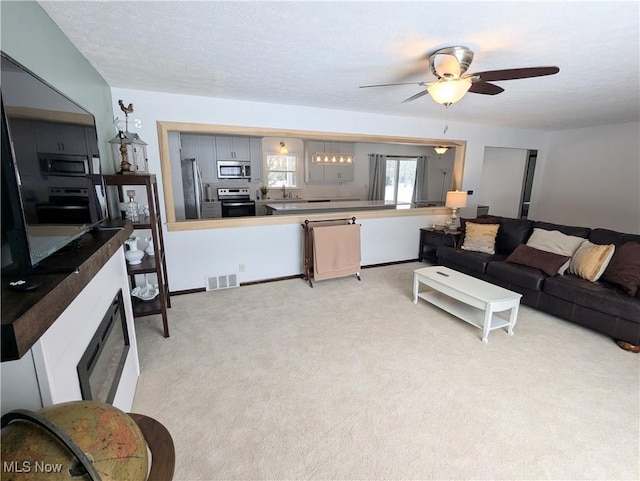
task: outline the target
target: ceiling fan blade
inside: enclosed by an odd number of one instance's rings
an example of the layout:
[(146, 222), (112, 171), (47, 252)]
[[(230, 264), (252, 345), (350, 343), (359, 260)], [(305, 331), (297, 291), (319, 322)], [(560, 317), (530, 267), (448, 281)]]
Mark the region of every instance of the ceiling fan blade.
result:
[(416, 99), (428, 94), (428, 90), (426, 88), (425, 90), (406, 99), (401, 103), (404, 103), (409, 102)]
[(559, 72), (559, 68), (555, 66), (550, 66), (548, 67), (537, 67), (521, 68), (478, 72), (471, 74), (465, 75), (465, 77), (479, 77), (480, 81), (486, 82), (489, 81), (496, 81), (520, 79), (552, 75)]
[(381, 87), (391, 86), (402, 85), (425, 85), (428, 83), (426, 82), (407, 82), (403, 83), (396, 83), (384, 84), (368, 85), (360, 86), (359, 88)]
[(473, 93), (489, 95), (496, 95), (503, 92), (505, 90), (501, 87), (487, 82), (480, 81), (472, 83), (472, 84), (468, 91)]

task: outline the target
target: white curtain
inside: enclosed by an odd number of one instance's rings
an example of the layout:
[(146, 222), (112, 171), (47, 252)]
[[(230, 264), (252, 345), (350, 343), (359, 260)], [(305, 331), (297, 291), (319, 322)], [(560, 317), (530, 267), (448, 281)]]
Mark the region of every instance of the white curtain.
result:
[(387, 156), (383, 154), (369, 154), (369, 200), (384, 200), (385, 196), (386, 174), (386, 164)]
[(416, 173), (412, 198), (412, 202), (423, 200), (428, 200), (428, 166), (429, 156), (417, 156)]

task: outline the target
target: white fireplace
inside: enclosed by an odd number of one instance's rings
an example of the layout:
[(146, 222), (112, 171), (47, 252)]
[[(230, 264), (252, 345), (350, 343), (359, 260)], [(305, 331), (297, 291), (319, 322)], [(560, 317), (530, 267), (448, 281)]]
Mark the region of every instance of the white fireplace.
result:
[(138, 376), (140, 372), (133, 316), (123, 247), (116, 252), (60, 316), (24, 356), (16, 361), (3, 362), (0, 366), (2, 382), (2, 414), (18, 408), (35, 410), (52, 404), (83, 399), (77, 367), (119, 291), (123, 292), (122, 301), (129, 344), (118, 384), (113, 396), (113, 405), (126, 412), (131, 412)]

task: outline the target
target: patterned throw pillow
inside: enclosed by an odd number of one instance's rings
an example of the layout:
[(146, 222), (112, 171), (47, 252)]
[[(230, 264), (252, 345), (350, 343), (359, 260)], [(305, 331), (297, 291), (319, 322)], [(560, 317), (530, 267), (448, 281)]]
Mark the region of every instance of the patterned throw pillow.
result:
[(460, 238), (462, 242), (465, 236), (466, 226), (467, 222), (478, 224), (501, 224), (501, 220), (495, 217), (487, 217), (475, 218), (471, 219), (460, 217), (460, 228), (461, 236)]
[(609, 264), (611, 259), (614, 254), (615, 248), (614, 244), (604, 245), (600, 245), (594, 244), (585, 240), (570, 260), (569, 272), (592, 282), (597, 281), (602, 275)]
[(500, 224), (478, 224), (470, 222), (467, 222), (465, 228), (465, 235), (463, 244), (460, 249), (471, 251), (481, 252), (491, 254), (495, 254), (495, 244), (496, 238)]

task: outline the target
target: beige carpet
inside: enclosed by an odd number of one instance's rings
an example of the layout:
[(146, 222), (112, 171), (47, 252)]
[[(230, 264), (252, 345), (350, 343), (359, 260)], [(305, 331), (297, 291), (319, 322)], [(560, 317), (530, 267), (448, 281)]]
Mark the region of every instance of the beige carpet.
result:
[(318, 282), (313, 289), (297, 279), (173, 297), (170, 313), (171, 338), (163, 339), (157, 317), (136, 320), (142, 370), (133, 409), (162, 421), (172, 434), (177, 452), (175, 480), (420, 479), (499, 479), (600, 480), (639, 479), (640, 356), (620, 350), (609, 338), (523, 306), (512, 337), (502, 330), (490, 332), (488, 345), (481, 342), (481, 331), (421, 301), (415, 306), (412, 301), (413, 270), (427, 264), (411, 263), (363, 270), (361, 283), (352, 277)]

